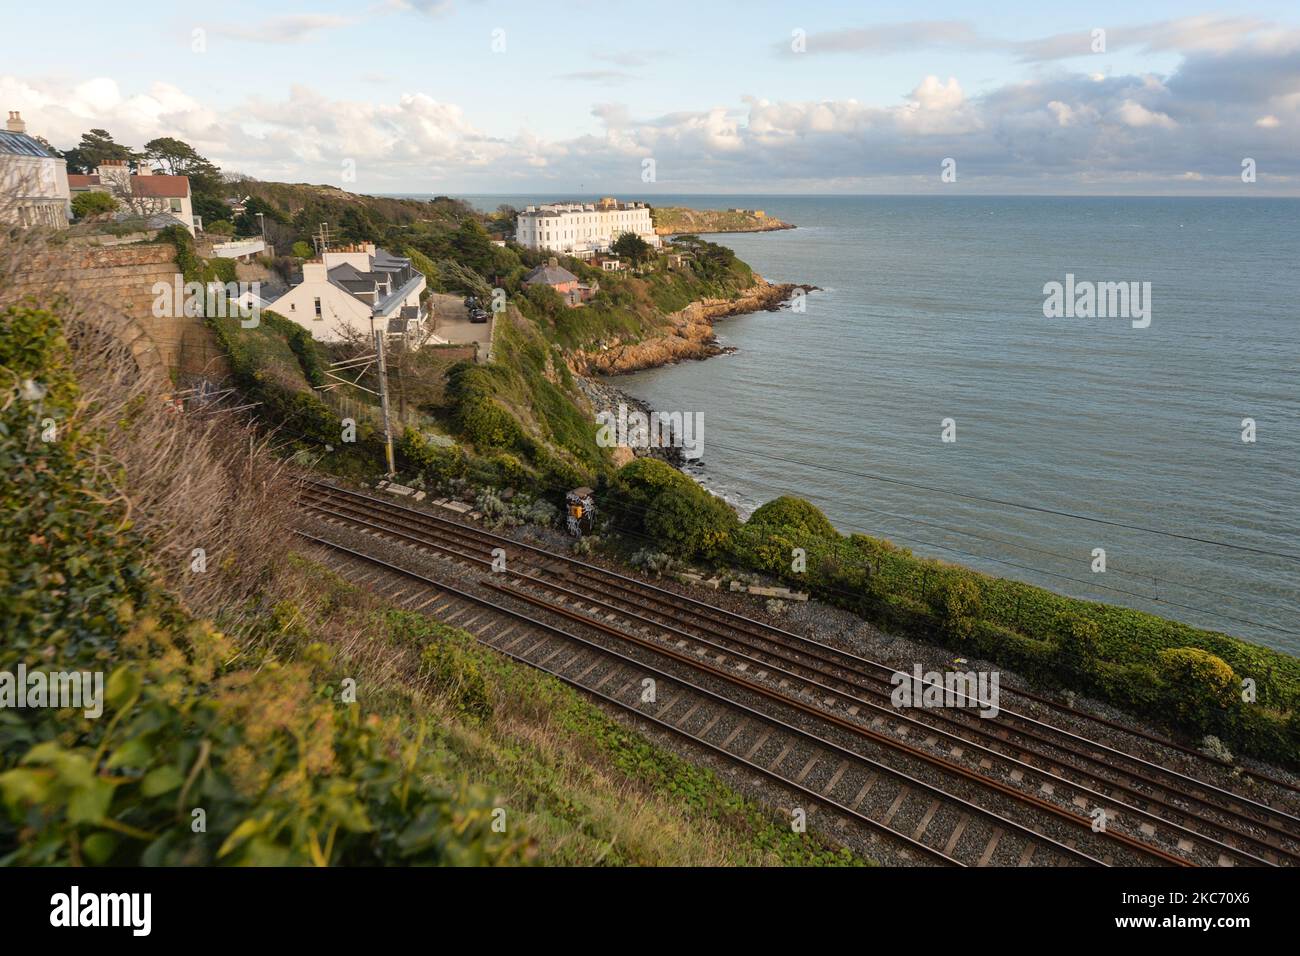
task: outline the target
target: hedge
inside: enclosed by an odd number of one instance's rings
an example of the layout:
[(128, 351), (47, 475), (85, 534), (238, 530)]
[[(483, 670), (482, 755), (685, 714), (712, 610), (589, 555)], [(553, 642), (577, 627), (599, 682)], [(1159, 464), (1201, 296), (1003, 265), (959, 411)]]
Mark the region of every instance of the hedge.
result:
[[(748, 568), (766, 572), (895, 629), (1015, 668), (1034, 680), (1089, 693), (1193, 737), (1212, 733), (1246, 753), (1300, 767), (1300, 660), (1223, 634), (1204, 630), (1136, 610), (1071, 598), (1038, 587), (915, 556), (890, 542), (859, 534), (840, 536), (815, 506), (795, 498), (780, 498), (759, 508), (732, 538), (731, 559)], [(1253, 703), (1242, 700), (1244, 678), (1253, 679), (1257, 695)], [(796, 570), (795, 549), (804, 549), (804, 570)], [(630, 500), (639, 506), (644, 492)], [(658, 475), (664, 487), (673, 483)]]

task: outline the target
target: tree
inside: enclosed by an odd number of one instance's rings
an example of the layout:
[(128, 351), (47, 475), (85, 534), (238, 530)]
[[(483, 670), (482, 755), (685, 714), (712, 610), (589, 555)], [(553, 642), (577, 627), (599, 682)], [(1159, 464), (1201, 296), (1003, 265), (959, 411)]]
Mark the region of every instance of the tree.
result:
[(356, 243), (379, 241), (379, 231), (364, 208), (350, 207), (343, 212), (339, 222), (339, 232), (344, 240)]
[(259, 213), (267, 222), (282, 223), (286, 222), (286, 217), (280, 210), (268, 202), (258, 197), (250, 197), (245, 204), (245, 211), (236, 217), (235, 222), (239, 236), (261, 236), (263, 229), (263, 222), (258, 217)]
[(611, 244), (611, 251), (618, 255), (632, 260), (636, 265), (650, 258), (652, 253), (651, 246), (637, 234), (629, 232), (624, 232)]
[(451, 239), (454, 257), (457, 261), (482, 275), (491, 275), (495, 260), (495, 249), (488, 234), (476, 220), (465, 219)]
[(75, 195), (71, 202), (73, 214), (80, 218), (85, 218), (111, 212), (118, 208), (118, 203), (111, 194), (100, 191), (89, 191)]
[(192, 196), (193, 213), (204, 222), (213, 222), (221, 220), (229, 220), (231, 213), (230, 207), (223, 201), (215, 196), (206, 194), (197, 194)]
[(106, 130), (96, 128), (83, 133), (79, 145), (65, 153), (68, 171), (85, 174), (93, 174), (100, 165), (106, 160), (134, 162), (139, 158), (128, 146), (116, 143)]
[(213, 235), (230, 237), (234, 235), (235, 229), (234, 224), (228, 220), (217, 220), (207, 224), (204, 231)]
[(47, 140), (42, 136), (34, 134), (33, 138), (53, 156), (62, 158), (65, 154), (56, 148)]
[(291, 251), (293, 256), (300, 258), (308, 259), (314, 257), (314, 251), (311, 245), (302, 241), (297, 241), (293, 243)]
[(196, 195), (218, 196), (222, 185), (221, 170), (201, 155), (188, 144), (172, 137), (160, 137), (147, 142), (144, 147), (144, 158), (161, 167), (166, 174), (186, 177), (190, 180), (191, 190)]

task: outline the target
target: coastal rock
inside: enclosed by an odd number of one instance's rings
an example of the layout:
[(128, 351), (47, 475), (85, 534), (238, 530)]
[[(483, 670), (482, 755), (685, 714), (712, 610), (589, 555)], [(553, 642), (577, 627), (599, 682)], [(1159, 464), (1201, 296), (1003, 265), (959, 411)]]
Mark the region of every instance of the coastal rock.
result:
[(612, 375), (665, 365), (687, 359), (704, 359), (729, 351), (718, 344), (712, 327), (717, 318), (766, 310), (775, 311), (798, 289), (810, 291), (812, 287), (787, 283), (771, 284), (756, 274), (754, 285), (735, 297), (699, 300), (668, 316), (669, 326), (666, 333), (626, 344), (615, 339), (599, 351), (585, 350), (572, 353), (569, 359), (570, 368), (578, 375)]

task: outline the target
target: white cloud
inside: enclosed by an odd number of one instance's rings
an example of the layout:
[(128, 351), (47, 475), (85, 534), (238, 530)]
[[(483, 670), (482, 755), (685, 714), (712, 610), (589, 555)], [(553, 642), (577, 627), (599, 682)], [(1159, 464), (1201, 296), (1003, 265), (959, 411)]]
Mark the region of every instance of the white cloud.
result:
[(1153, 111), (1130, 99), (1125, 99), (1115, 111), (1116, 118), (1125, 125), (1136, 128), (1152, 126), (1165, 129), (1174, 129), (1177, 125), (1174, 120), (1164, 113)]
[(1224, 143), (1238, 143), (1261, 163), (1274, 187), (1300, 192), (1300, 64), (1295, 53), (1269, 54), (1256, 50), (1192, 55), (1170, 76), (1035, 72), (1031, 79), (969, 95), (955, 77), (921, 76), (908, 94), (884, 106), (854, 100), (785, 100), (759, 96), (651, 116), (638, 115), (623, 102), (593, 103), (590, 133), (562, 140), (546, 139), (525, 129), (506, 136), (488, 136), (474, 113), (420, 91), (380, 99), (362, 85), (353, 99), (336, 99), (301, 85), (215, 110), (195, 88), (158, 82), (140, 90), (124, 90), (110, 77), (63, 83), (0, 77), (0, 104), (23, 112), (30, 129), (62, 147), (72, 146), (86, 129), (100, 126), (131, 147), (163, 134), (185, 139), (221, 166), (265, 178), (339, 184), (342, 160), (356, 161), (359, 191), (463, 190), (519, 185), (643, 190), (641, 161), (656, 158), (659, 188), (862, 189), (864, 185), (936, 189), (938, 160), (951, 155), (961, 162), (963, 187), (1066, 191), (1137, 183), (1201, 189), (1228, 182), (1240, 169), (1221, 168)]

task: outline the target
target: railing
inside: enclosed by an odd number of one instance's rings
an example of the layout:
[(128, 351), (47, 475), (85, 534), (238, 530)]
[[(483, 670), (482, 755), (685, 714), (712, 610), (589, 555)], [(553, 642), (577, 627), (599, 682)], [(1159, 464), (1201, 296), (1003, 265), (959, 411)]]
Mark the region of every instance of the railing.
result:
[(264, 239), (259, 238), (251, 238), (224, 242), (213, 242), (212, 247), (212, 255), (224, 258), (237, 258), (264, 252), (266, 247)]

